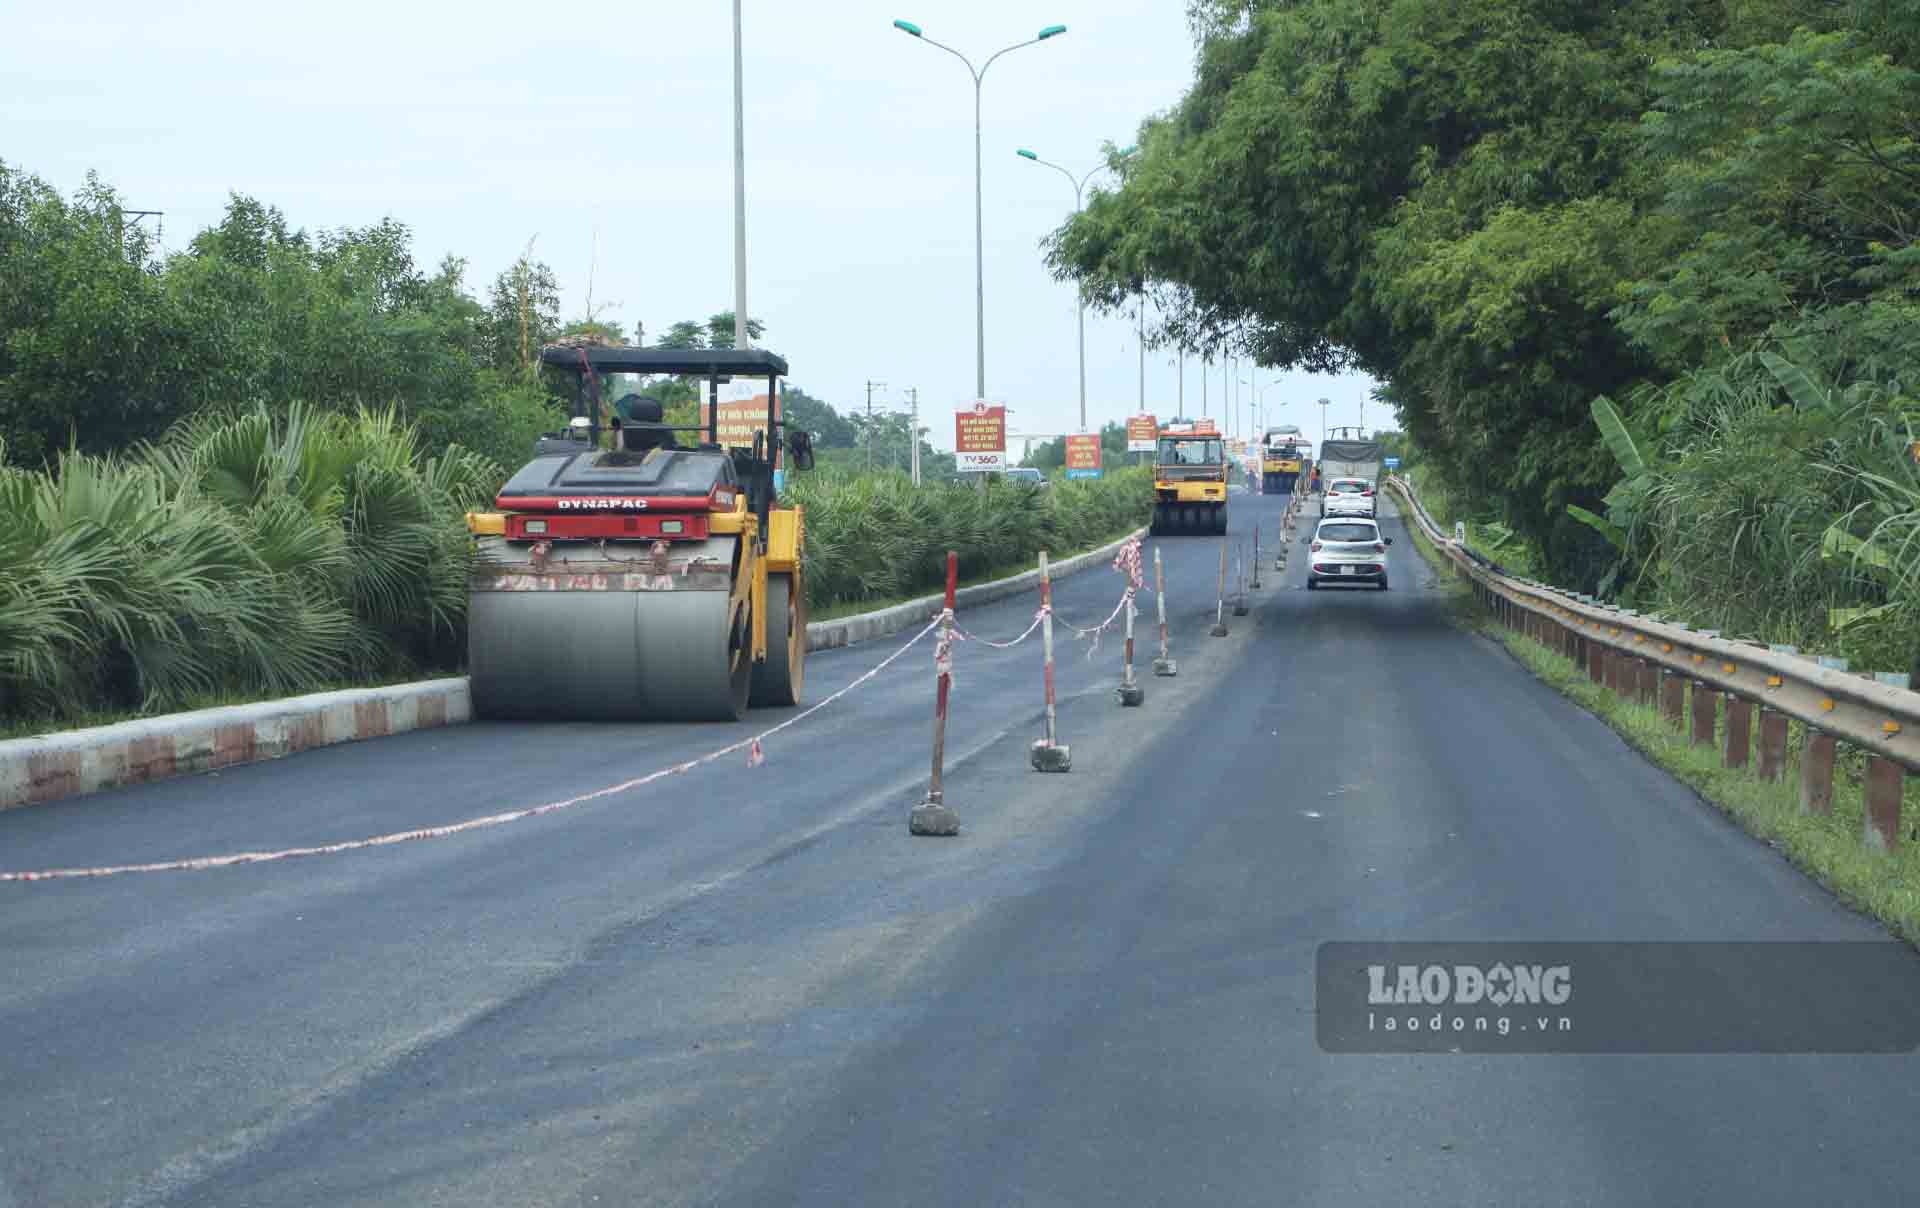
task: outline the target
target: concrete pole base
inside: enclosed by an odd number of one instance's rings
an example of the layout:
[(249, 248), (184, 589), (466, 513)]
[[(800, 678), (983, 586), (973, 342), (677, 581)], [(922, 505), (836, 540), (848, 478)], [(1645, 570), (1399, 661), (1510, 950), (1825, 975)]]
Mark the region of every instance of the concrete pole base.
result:
[(1177, 665), (1175, 659), (1156, 657), (1153, 662), (1153, 671), (1156, 676), (1172, 677), (1177, 675)]
[(1144, 687), (1137, 683), (1119, 685), (1115, 690), (1120, 704), (1124, 707), (1136, 707), (1142, 704), (1144, 700)]
[(1050, 744), (1045, 739), (1034, 740), (1031, 750), (1031, 762), (1035, 771), (1065, 773), (1071, 770), (1070, 747), (1065, 744), (1054, 743)]
[(925, 801), (915, 807), (910, 815), (909, 828), (910, 834), (917, 836), (946, 837), (957, 836), (960, 832), (960, 822), (956, 813), (940, 802)]
[(1229, 632), (1228, 626), (1223, 623), (1216, 623), (1210, 630), (1210, 636), (1218, 638), (1228, 636)]

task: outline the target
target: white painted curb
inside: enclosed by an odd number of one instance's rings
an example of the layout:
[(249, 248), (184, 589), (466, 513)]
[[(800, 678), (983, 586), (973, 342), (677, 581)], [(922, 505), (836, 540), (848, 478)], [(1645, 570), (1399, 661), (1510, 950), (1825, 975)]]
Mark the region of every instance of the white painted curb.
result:
[[(452, 677), (381, 687), (310, 694), (279, 700), (195, 711), (0, 742), (0, 810), (289, 755), (318, 747), (470, 721), (471, 701), (466, 677)], [(828, 649), (891, 634), (936, 616), (944, 597), (937, 593), (888, 608), (808, 626), (808, 650)], [(1037, 570), (961, 590), (956, 599), (961, 609), (986, 604), (1035, 587)], [(1144, 529), (1109, 545), (1054, 565), (1056, 579), (1111, 559), (1126, 541), (1146, 533)]]
[(467, 679), (454, 677), (381, 687), (310, 694), (272, 701), (195, 711), (27, 738), (0, 741), (0, 810), (287, 755), (322, 746), (469, 721), (471, 712)]

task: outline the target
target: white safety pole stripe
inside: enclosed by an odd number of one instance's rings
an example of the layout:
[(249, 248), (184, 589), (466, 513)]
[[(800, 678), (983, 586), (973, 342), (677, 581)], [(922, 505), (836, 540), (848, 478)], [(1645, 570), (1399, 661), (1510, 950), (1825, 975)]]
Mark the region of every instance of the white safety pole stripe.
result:
[(937, 617), (928, 626), (878, 664), (826, 698), (774, 727), (699, 757), (621, 783), (546, 804), (446, 824), (321, 845), (257, 852), (244, 852), (137, 864), (28, 871), (0, 872), (0, 883), (103, 877), (120, 874), (210, 869), (356, 851), (420, 839), (439, 838), (495, 827), (567, 809), (583, 803), (623, 793), (693, 769), (754, 746), (820, 711), (879, 674), (940, 625)]

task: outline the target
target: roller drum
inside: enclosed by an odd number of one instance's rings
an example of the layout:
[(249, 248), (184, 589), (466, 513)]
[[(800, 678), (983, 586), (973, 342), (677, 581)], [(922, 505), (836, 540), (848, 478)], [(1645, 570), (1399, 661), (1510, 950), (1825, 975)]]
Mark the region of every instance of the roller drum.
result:
[(479, 718), (728, 721), (744, 717), (752, 667), (750, 653), (738, 649), (745, 609), (736, 617), (730, 592), (715, 590), (476, 590), (470, 595), (468, 657), (473, 709)]

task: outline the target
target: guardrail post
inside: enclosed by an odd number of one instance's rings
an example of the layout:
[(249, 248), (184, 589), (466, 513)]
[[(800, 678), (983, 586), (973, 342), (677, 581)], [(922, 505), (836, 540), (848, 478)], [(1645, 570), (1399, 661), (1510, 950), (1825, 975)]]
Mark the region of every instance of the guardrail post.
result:
[(1656, 669), (1661, 688), (1661, 713), (1665, 720), (1676, 729), (1684, 728), (1686, 717), (1686, 680), (1681, 675), (1661, 669)]
[(1900, 819), (1905, 771), (1901, 765), (1882, 756), (1869, 756), (1865, 792), (1865, 839), (1868, 846), (1878, 851), (1892, 851), (1900, 844)]
[(1831, 814), (1836, 741), (1833, 736), (1808, 727), (1801, 762), (1800, 804), (1803, 812), (1824, 815)]
[(1763, 707), (1760, 711), (1757, 774), (1763, 779), (1777, 782), (1783, 777), (1788, 726), (1787, 714)]
[(1586, 644), (1589, 679), (1592, 683), (1599, 684), (1604, 682), (1606, 650), (1605, 646), (1598, 641), (1588, 640)]
[(1610, 653), (1613, 666), (1613, 688), (1617, 697), (1624, 701), (1633, 699), (1636, 691), (1637, 670), (1634, 659), (1623, 651), (1615, 650)]
[(1646, 658), (1638, 658), (1637, 663), (1637, 698), (1640, 704), (1650, 709), (1657, 708), (1660, 682), (1659, 666)]
[(1729, 769), (1745, 768), (1749, 762), (1752, 704), (1747, 699), (1727, 692), (1724, 696), (1725, 706), (1725, 728), (1723, 738), (1723, 766)]
[(909, 834), (925, 836), (956, 836), (960, 829), (957, 814), (945, 805), (943, 790), (944, 741), (951, 681), (951, 656), (957, 588), (957, 552), (948, 550), (945, 609), (941, 625), (939, 653), (936, 658), (937, 680), (935, 722), (929, 790), (926, 799), (911, 811)]
[(1696, 746), (1712, 746), (1715, 740), (1716, 724), (1716, 713), (1718, 694), (1710, 685), (1697, 680), (1691, 682), (1690, 696), (1691, 700), (1692, 744)]

